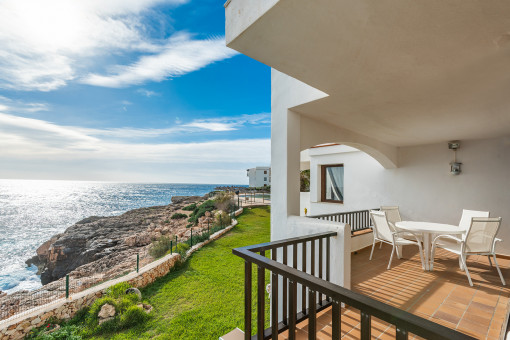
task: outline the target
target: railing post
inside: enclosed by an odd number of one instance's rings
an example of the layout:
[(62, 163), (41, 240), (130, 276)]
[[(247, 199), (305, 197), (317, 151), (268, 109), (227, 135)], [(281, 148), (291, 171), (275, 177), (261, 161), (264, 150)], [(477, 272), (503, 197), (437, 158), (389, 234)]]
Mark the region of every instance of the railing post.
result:
[[(257, 275), (257, 289), (258, 293), (257, 300), (257, 340), (264, 340), (264, 332), (265, 328), (264, 324), (265, 320), (265, 270), (262, 266), (258, 266)], [(261, 251), (260, 254), (261, 256), (265, 256), (265, 251)]]
[(371, 315), (362, 311), (361, 312), (361, 324), (360, 328), (361, 332), (361, 340), (370, 340), (371, 338)]
[(401, 326), (396, 325), (396, 340), (408, 340), (408, 334), (407, 330), (400, 327)]
[(340, 305), (339, 301), (333, 299), (332, 304), (332, 340), (339, 340), (340, 338), (340, 330), (341, 320)]
[(136, 270), (138, 274), (139, 272), (139, 253), (137, 253), (136, 264)]
[(193, 235), (192, 230), (193, 232), (192, 226), (190, 229), (190, 247), (193, 247), (193, 243), (192, 241)]
[(252, 326), (251, 324), (252, 320), (252, 267), (251, 262), (245, 261), (245, 287), (244, 291), (245, 295), (245, 320), (244, 324), (245, 330), (245, 340), (251, 340), (251, 336)]
[(69, 297), (69, 274), (67, 274), (66, 277), (65, 289), (66, 291), (66, 299), (70, 298)]
[(171, 245), (170, 250), (172, 256), (173, 253), (173, 241), (171, 241)]
[[(306, 242), (303, 242), (302, 245), (302, 272), (305, 272), (306, 274), (306, 247)], [(302, 285), (301, 284), (302, 290), (302, 296), (301, 311), (304, 313), (306, 313), (306, 286)]]
[[(279, 291), (279, 281), (278, 274), (272, 272), (271, 291), (271, 300), (272, 306), (271, 304), (272, 332), (272, 340), (278, 340), (278, 313)], [(277, 261), (277, 250), (276, 248), (272, 250), (272, 260)]]
[(296, 338), (296, 324), (297, 302), (297, 285), (295, 281), (289, 280), (289, 326), (288, 339), (291, 340), (295, 340)]
[(311, 340), (315, 340), (316, 338), (316, 328), (317, 322), (316, 317), (317, 319), (316, 310), (316, 293), (313, 289), (309, 289), (309, 320), (308, 335), (308, 339)]

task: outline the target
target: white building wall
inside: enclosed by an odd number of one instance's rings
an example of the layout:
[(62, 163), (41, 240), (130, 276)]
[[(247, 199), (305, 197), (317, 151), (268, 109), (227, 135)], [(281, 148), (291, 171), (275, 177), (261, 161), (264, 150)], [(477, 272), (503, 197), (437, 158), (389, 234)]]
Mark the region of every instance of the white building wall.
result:
[(271, 171), (270, 167), (257, 167), (255, 168), (247, 169), (247, 175), (249, 178), (249, 186), (252, 187), (259, 187), (270, 186), (271, 184)]
[[(345, 211), (350, 211), (374, 208), (383, 205), (399, 205), (403, 219), (459, 224), (462, 209), (489, 211), (493, 217), (501, 216), (503, 221), (499, 236), (505, 241), (498, 245), (498, 253), (510, 255), (510, 137), (485, 140), (462, 141), (456, 157), (463, 163), (461, 175), (454, 176), (449, 173), (449, 164), (452, 160), (453, 152), (449, 150), (446, 143), (399, 148), (399, 167), (395, 169), (385, 169), (375, 160), (363, 152), (353, 152), (310, 157), (311, 177), (310, 214), (314, 215)], [(319, 168), (321, 164), (335, 164), (344, 163), (344, 185), (345, 191), (343, 204), (320, 202), (320, 175)]]

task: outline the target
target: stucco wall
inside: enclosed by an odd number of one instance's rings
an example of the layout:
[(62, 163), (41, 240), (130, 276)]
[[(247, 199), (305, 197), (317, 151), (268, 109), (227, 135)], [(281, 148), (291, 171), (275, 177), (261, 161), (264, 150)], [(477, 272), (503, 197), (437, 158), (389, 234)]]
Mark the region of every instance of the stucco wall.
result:
[[(498, 247), (498, 253), (510, 255), (510, 138), (497, 138), (499, 139), (463, 141), (457, 155), (458, 160), (463, 163), (461, 175), (453, 176), (449, 173), (449, 164), (452, 160), (453, 152), (449, 150), (446, 143), (399, 148), (399, 169), (385, 169), (376, 161), (365, 153), (360, 152), (337, 154), (311, 158), (311, 196), (310, 211), (312, 215), (343, 211), (349, 211), (373, 208), (382, 205), (399, 205), (403, 219), (459, 224), (462, 209), (490, 211), (491, 216), (504, 218), (499, 235), (504, 241)], [(344, 179), (345, 193), (344, 204), (330, 203), (317, 203), (317, 193), (319, 189), (319, 174), (317, 170), (319, 164), (344, 163)]]

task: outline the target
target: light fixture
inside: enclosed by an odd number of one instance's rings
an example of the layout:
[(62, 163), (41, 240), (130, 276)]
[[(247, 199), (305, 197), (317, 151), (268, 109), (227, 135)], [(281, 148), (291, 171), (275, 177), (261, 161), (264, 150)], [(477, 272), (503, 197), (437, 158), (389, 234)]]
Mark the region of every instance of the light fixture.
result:
[(453, 162), (450, 163), (450, 172), (452, 175), (456, 175), (460, 174), (461, 170), (461, 167), (462, 163), (458, 162), (457, 163), (456, 154), (458, 148), (459, 150), (460, 146), (460, 141), (452, 141), (448, 142), (448, 147), (449, 149), (454, 151), (454, 157)]

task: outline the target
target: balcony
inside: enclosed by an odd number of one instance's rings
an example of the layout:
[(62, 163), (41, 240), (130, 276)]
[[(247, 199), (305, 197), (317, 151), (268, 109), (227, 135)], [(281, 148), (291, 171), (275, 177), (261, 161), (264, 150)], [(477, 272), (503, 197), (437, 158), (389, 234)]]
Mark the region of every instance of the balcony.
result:
[[(237, 249), (232, 252), (246, 260), (245, 297), (245, 329), (252, 329), (252, 286), (252, 263), (257, 267), (257, 296), (256, 335), (245, 334), (245, 339), (368, 339), (372, 338), (387, 339), (473, 339), (503, 339), (506, 330), (510, 289), (502, 285), (495, 269), (491, 267), (486, 257), (468, 257), (468, 265), (472, 274), (474, 286), (470, 287), (464, 272), (459, 270), (457, 258), (449, 253), (437, 251), (435, 269), (431, 272), (423, 271), (417, 250), (410, 247), (404, 247), (403, 258), (395, 261), (391, 270), (386, 269), (391, 247), (387, 245), (376, 249), (373, 260), (369, 262), (370, 248), (365, 248), (352, 255), (351, 262), (352, 291), (329, 282), (329, 278), (335, 269), (335, 264), (329, 263), (330, 239), (336, 237), (335, 233), (328, 232)], [(271, 272), (272, 285), (270, 324), (264, 323), (264, 315), (266, 295), (264, 278), (266, 269)], [(508, 277), (510, 273), (510, 260), (501, 257), (499, 261), (504, 275)]]

